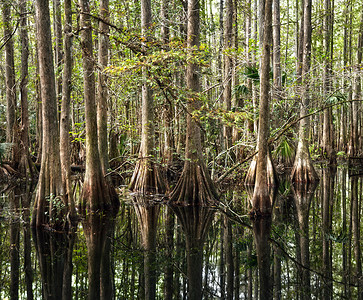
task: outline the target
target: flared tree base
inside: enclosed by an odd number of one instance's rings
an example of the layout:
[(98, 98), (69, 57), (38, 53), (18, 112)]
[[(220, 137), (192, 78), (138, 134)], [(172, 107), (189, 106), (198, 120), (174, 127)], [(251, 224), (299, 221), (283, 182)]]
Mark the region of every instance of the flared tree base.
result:
[(147, 195), (164, 194), (166, 191), (165, 181), (163, 179), (160, 171), (157, 165), (148, 159), (140, 159), (137, 164), (130, 182), (129, 188), (131, 191), (139, 193), (143, 195)]
[(205, 167), (186, 160), (182, 174), (170, 196), (170, 200), (173, 204), (182, 205), (198, 205), (205, 206), (214, 205), (218, 199), (218, 195), (215, 187), (211, 180), (208, 172)]
[(305, 183), (318, 181), (320, 179), (319, 178), (310, 159), (300, 158), (297, 157), (294, 164), (291, 175), (291, 180), (294, 182), (305, 182)]
[[(267, 157), (267, 182), (268, 186), (276, 186), (278, 183), (278, 178), (271, 158), (271, 154), (269, 153)], [(256, 179), (257, 161), (258, 153), (257, 156), (256, 154), (251, 162), (250, 166), (246, 175), (245, 182), (244, 184), (247, 186), (255, 185)]]
[(90, 176), (90, 179), (86, 180), (83, 185), (81, 199), (79, 206), (79, 210), (82, 215), (105, 212), (117, 212), (120, 204), (117, 194), (113, 186), (108, 183), (103, 177), (97, 176)]

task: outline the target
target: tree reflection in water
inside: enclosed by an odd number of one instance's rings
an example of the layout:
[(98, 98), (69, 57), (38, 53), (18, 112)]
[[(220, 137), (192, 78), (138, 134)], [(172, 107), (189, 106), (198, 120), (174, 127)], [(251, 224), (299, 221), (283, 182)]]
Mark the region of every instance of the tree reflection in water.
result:
[[(121, 214), (114, 220), (113, 215), (89, 215), (83, 220), (77, 236), (46, 230), (33, 231), (34, 248), (29, 244), (29, 210), (21, 208), (29, 207), (30, 189), (7, 189), (5, 201), (0, 202), (0, 230), (2, 241), (0, 246), (1, 272), (0, 298), (29, 299), (100, 299), (212, 299), (220, 298), (235, 299), (362, 299), (361, 235), (362, 191), (362, 179), (339, 168), (336, 175), (331, 169), (321, 169), (319, 188), (309, 184), (289, 184), (280, 188), (275, 201), (272, 193), (273, 210), (271, 218), (267, 216), (250, 220), (248, 213), (248, 198), (244, 189), (225, 192), (223, 212), (219, 208), (170, 206), (139, 198), (123, 202)], [(37, 256), (30, 253), (35, 249)]]
[(188, 290), (188, 299), (195, 300), (202, 299), (203, 292), (202, 285), (203, 255), (203, 248), (206, 236), (214, 216), (215, 210), (208, 207), (200, 206), (171, 206), (175, 213), (185, 235), (186, 246), (187, 264)]

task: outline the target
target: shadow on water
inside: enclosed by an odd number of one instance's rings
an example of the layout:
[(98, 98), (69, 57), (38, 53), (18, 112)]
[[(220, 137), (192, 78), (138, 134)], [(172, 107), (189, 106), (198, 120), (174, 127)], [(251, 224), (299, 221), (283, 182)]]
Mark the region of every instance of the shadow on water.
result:
[(248, 191), (232, 189), (222, 195), (223, 203), (220, 207), (180, 206), (165, 205), (158, 199), (135, 197), (123, 201), (118, 215), (97, 214), (87, 215), (79, 225), (77, 233), (68, 234), (46, 230), (29, 229), (31, 188), (26, 186), (10, 188), (0, 197), (0, 232), (1, 236), (0, 253), (0, 299), (206, 299), (362, 299), (361, 224), (363, 181), (361, 177), (349, 173), (347, 169), (321, 168), (319, 187), (308, 184), (293, 184), (287, 180), (282, 182), (277, 192), (271, 190), (272, 215), (255, 218), (249, 216), (250, 207)]

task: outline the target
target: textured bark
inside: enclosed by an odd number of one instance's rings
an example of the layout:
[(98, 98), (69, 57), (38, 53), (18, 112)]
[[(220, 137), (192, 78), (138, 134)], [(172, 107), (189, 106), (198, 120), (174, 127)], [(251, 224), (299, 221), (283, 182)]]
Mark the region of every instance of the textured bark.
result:
[[(98, 59), (98, 63), (100, 70), (98, 74), (97, 107), (97, 118), (98, 140), (99, 154), (100, 152), (101, 167), (104, 175), (106, 174), (109, 167), (109, 165), (107, 123), (108, 118), (107, 114), (108, 106), (108, 101), (107, 78), (103, 71), (108, 65), (109, 47), (109, 27), (105, 22), (99, 21)], [(99, 14), (102, 19), (109, 22), (109, 0), (101, 0), (100, 3)]]
[(273, 8), (274, 6), (273, 13), (273, 76), (274, 94), (273, 92), (274, 97), (277, 101), (281, 99), (282, 78), (281, 77), (281, 58), (280, 51), (281, 53), (280, 36), (280, 30), (281, 26), (280, 21), (280, 0), (273, 0)]
[(62, 28), (62, 19), (61, 0), (53, 0), (53, 22), (55, 42), (55, 49), (54, 53), (55, 57), (54, 56), (56, 71), (55, 75), (56, 77), (56, 88), (57, 102), (60, 109), (62, 98), (62, 78), (63, 56), (63, 44), (62, 33), (63, 35)]
[(62, 83), (62, 99), (61, 108), (60, 131), (60, 154), (62, 174), (63, 188), (65, 193), (64, 197), (66, 205), (72, 218), (74, 217), (76, 213), (72, 190), (71, 179), (70, 143), (70, 138), (69, 134), (70, 130), (70, 114), (71, 92), (72, 61), (72, 13), (71, 0), (64, 0), (64, 13), (65, 25), (64, 29), (65, 33), (64, 40), (64, 61)]
[[(300, 182), (313, 182), (319, 179), (311, 161), (308, 145), (309, 117), (301, 118), (299, 125), (299, 138), (296, 155), (291, 177), (293, 181)], [(300, 109), (300, 116), (304, 116), (308, 114), (310, 98), (309, 91), (309, 75), (310, 67), (311, 45), (311, 41), (312, 27), (311, 20), (312, 0), (304, 0), (304, 23), (303, 28), (304, 32), (302, 74), (302, 91)]]
[[(154, 107), (152, 91), (147, 82), (147, 69), (143, 68), (142, 74), (143, 78), (142, 93), (142, 104), (141, 113), (142, 117), (141, 134), (141, 145), (138, 160), (129, 186), (130, 190), (141, 192), (142, 194), (157, 193), (164, 193), (166, 189), (164, 181), (161, 177), (159, 167), (154, 160), (155, 152), (154, 113)], [(149, 39), (152, 22), (151, 15), (151, 0), (141, 0), (141, 21), (142, 35), (146, 41)], [(146, 49), (145, 44), (143, 46), (145, 51)]]
[[(197, 93), (200, 91), (199, 74), (199, 69), (197, 65), (190, 62), (187, 67), (186, 82), (187, 88), (191, 94), (187, 106), (188, 113), (187, 118), (187, 125), (184, 168), (182, 174), (170, 196), (171, 200), (181, 204), (193, 204), (204, 205), (214, 201), (218, 198), (216, 190), (206, 166), (203, 160), (202, 153), (201, 133), (200, 128), (196, 121), (190, 115), (201, 107), (201, 101)], [(191, 54), (194, 48), (199, 48), (200, 40), (199, 34), (200, 32), (200, 4), (198, 0), (188, 0), (188, 7), (187, 46)]]
[[(330, 96), (332, 88), (332, 72), (333, 50), (333, 29), (334, 15), (331, 0), (325, 0), (324, 3), (325, 8), (324, 29), (325, 34), (324, 41), (325, 54), (324, 65), (323, 86), (324, 100), (326, 101)], [(328, 108), (324, 110), (323, 120), (322, 139), (322, 145), (321, 145), (323, 157), (328, 158), (330, 163), (334, 163), (336, 161), (334, 145), (333, 143), (335, 139), (334, 136), (334, 125), (332, 119), (332, 108)]]
[[(224, 59), (224, 65), (223, 80), (224, 84), (223, 97), (224, 108), (227, 112), (231, 112), (232, 88), (232, 66), (233, 68), (232, 59), (231, 49), (233, 46), (233, 14), (234, 10), (233, 5), (233, 0), (226, 0), (226, 11), (224, 21), (224, 51), (225, 51), (223, 55)], [(224, 125), (223, 129), (224, 147), (227, 151), (232, 145), (232, 129), (229, 125)]]
[(6, 120), (7, 124), (6, 129), (6, 143), (13, 143), (12, 148), (10, 159), (16, 167), (19, 162), (18, 151), (17, 131), (16, 114), (16, 91), (14, 59), (14, 46), (12, 22), (11, 13), (11, 6), (10, 2), (6, 1), (3, 4), (3, 11), (4, 33), (4, 40), (6, 41), (5, 48), (5, 81), (6, 93), (7, 111)]
[(35, 175), (36, 171), (33, 163), (30, 157), (29, 146), (29, 125), (28, 102), (28, 70), (29, 44), (27, 26), (27, 19), (26, 15), (27, 9), (25, 0), (21, 0), (19, 4), (19, 8), (23, 16), (20, 22), (21, 30), (20, 28), (21, 50), (21, 75), (20, 88), (21, 110), (21, 123), (19, 135), (20, 135), (20, 160), (18, 168), (20, 172), (23, 176), (27, 178), (31, 178)]
[(354, 259), (356, 264), (353, 277), (356, 278), (356, 283), (358, 287), (358, 295), (357, 299), (359, 300), (363, 299), (363, 290), (362, 267), (362, 257), (360, 239), (361, 241), (360, 224), (360, 211), (359, 213), (360, 207), (359, 203), (358, 182), (358, 177), (352, 177), (351, 182), (351, 202), (352, 202), (351, 206), (352, 212), (351, 211), (352, 217), (352, 233), (353, 239)]
[(86, 167), (85, 178), (82, 191), (80, 207), (81, 212), (85, 214), (86, 208), (90, 212), (95, 212), (101, 210), (117, 210), (119, 204), (117, 195), (113, 187), (106, 182), (102, 170), (98, 146), (98, 141), (97, 118), (95, 85), (94, 64), (92, 37), (92, 30), (89, 2), (88, 0), (80, 0), (79, 3), (81, 10), (80, 22), (83, 29), (81, 32), (81, 42), (83, 61), (84, 98), (85, 106), (86, 132)]
[(57, 227), (62, 227), (65, 223), (65, 215), (63, 197), (64, 193), (61, 176), (59, 138), (59, 133), (57, 113), (57, 106), (55, 90), (55, 78), (52, 51), (51, 29), (50, 25), (49, 4), (49, 0), (37, 0), (35, 7), (37, 26), (37, 34), (38, 52), (39, 68), (42, 103), (42, 130), (42, 149), (41, 168), (35, 195), (32, 223), (32, 225), (38, 227), (47, 224)]
[[(256, 163), (256, 179), (254, 193), (252, 200), (252, 210), (256, 213), (268, 214), (271, 213), (271, 205), (268, 186), (269, 184), (269, 177), (272, 177), (268, 173), (269, 170), (268, 165), (268, 159), (269, 151), (268, 147), (269, 129), (269, 110), (270, 86), (269, 82), (270, 64), (270, 46), (272, 39), (272, 0), (266, 0), (264, 12), (264, 31), (262, 47), (262, 52), (260, 72), (261, 75), (260, 82), (259, 128), (257, 146), (258, 151)], [(270, 184), (275, 184), (275, 181)]]

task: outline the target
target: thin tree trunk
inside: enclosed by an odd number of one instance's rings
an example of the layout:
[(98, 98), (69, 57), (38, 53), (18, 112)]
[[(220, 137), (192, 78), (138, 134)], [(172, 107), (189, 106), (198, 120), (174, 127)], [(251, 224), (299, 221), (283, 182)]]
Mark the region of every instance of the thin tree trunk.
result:
[(65, 0), (64, 3), (65, 34), (64, 41), (64, 62), (62, 84), (62, 97), (61, 108), (60, 131), (60, 154), (62, 174), (63, 188), (65, 192), (65, 200), (71, 216), (73, 218), (76, 214), (71, 182), (71, 172), (70, 149), (70, 139), (69, 135), (70, 129), (70, 114), (71, 92), (72, 61), (72, 13), (71, 0)]

